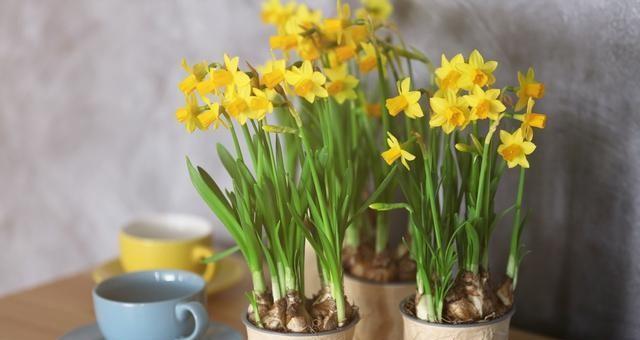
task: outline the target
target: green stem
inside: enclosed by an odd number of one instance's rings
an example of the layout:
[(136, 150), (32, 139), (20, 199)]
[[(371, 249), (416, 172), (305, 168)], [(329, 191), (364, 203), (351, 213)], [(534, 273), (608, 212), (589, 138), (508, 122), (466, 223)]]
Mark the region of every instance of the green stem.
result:
[(431, 153), (426, 153), (425, 163), (426, 162), (425, 170), (426, 188), (428, 196), (434, 227), (434, 233), (437, 245), (436, 249), (443, 250), (443, 246), (441, 238), (440, 213), (437, 206), (435, 189), (432, 177), (433, 161), (431, 158)]
[(521, 167), (520, 172), (517, 196), (516, 201), (515, 214), (513, 227), (510, 244), (510, 248), (506, 274), (510, 278), (513, 280), (513, 286), (515, 290), (517, 278), (519, 261), (520, 239), (520, 234), (523, 224), (521, 220), (521, 215), (525, 176), (525, 168)]
[(251, 274), (252, 275), (253, 291), (257, 293), (258, 294), (262, 294), (267, 291), (266, 290), (266, 285), (264, 279), (263, 274), (261, 270), (253, 270)]
[(342, 276), (339, 268), (336, 268), (333, 273), (331, 286), (332, 294), (336, 304), (337, 318), (339, 328), (340, 327), (344, 326), (346, 322), (346, 313), (344, 293)]
[(239, 160), (243, 161), (243, 156), (241, 150), (236, 132), (232, 121), (229, 118), (229, 126), (232, 133), (232, 135), (234, 146), (236, 150), (237, 156)]
[(360, 225), (357, 220), (356, 222), (352, 223), (350, 227), (346, 230), (345, 237), (345, 245), (355, 248), (359, 246), (361, 241), (360, 236)]
[(386, 219), (382, 218), (383, 214), (380, 212), (378, 212), (376, 220), (376, 231), (375, 248), (376, 254), (380, 254), (386, 250), (388, 245), (389, 237), (389, 227), (387, 222), (386, 224)]

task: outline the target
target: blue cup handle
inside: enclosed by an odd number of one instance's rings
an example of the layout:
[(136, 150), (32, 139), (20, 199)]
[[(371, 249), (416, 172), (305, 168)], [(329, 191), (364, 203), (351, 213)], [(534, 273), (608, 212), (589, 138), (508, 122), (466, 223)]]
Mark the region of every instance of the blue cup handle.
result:
[(185, 321), (190, 313), (193, 317), (195, 322), (195, 326), (194, 330), (191, 335), (184, 338), (180, 338), (180, 340), (196, 340), (206, 332), (208, 328), (209, 324), (208, 314), (202, 304), (198, 302), (189, 302), (177, 304), (175, 308), (176, 316), (179, 321)]

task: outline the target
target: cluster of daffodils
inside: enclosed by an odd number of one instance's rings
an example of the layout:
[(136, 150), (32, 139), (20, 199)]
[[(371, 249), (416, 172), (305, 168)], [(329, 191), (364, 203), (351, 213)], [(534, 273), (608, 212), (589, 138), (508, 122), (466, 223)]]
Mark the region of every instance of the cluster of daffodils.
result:
[[(293, 1), (267, 0), (262, 7), (261, 19), (275, 29), (268, 42), (271, 58), (258, 67), (225, 54), (222, 61), (181, 62), (186, 74), (178, 86), (187, 103), (176, 111), (176, 118), (191, 132), (225, 127), (233, 137), (235, 156), (219, 145), (217, 153), (233, 180), (233, 190), (223, 192), (204, 170), (189, 165), (192, 181), (207, 204), (232, 233), (252, 272), (253, 284), (249, 317), (258, 326), (280, 331), (313, 332), (333, 329), (348, 323), (353, 311), (344, 296), (343, 269), (371, 280), (388, 281), (416, 278), (416, 317), (435, 322), (471, 322), (498, 316), (510, 307), (523, 252), (519, 242), (524, 220), (521, 211), (525, 171), (530, 165), (528, 157), (534, 152), (533, 135), (545, 127), (546, 115), (534, 111), (535, 102), (544, 97), (544, 85), (536, 79), (533, 69), (517, 74), (518, 86), (495, 87), (497, 61), (486, 61), (476, 49), (466, 57), (459, 53), (450, 59), (443, 55), (438, 68), (420, 51), (406, 47), (389, 18), (394, 10), (388, 0), (363, 0), (353, 16), (350, 6), (338, 0), (334, 17)], [(504, 169), (521, 166), (505, 285), (497, 293), (502, 305), (482, 306), (483, 294), (488, 294), (489, 242), (497, 221), (511, 210), (496, 213), (495, 196)], [(317, 252), (322, 288), (316, 299), (332, 299), (331, 311), (306, 311), (302, 276), (305, 238)], [(402, 208), (409, 214), (407, 241), (390, 250), (389, 210)], [(414, 75), (413, 63), (423, 63), (429, 71), (425, 76)], [(390, 202), (402, 191), (404, 203)], [(350, 259), (367, 259), (367, 263), (356, 263)], [(271, 294), (265, 281), (271, 279)], [(353, 257), (343, 261), (344, 253)], [(246, 151), (239, 145), (243, 139)], [(457, 287), (463, 284), (476, 288)]]
[[(435, 81), (438, 88), (428, 102), (432, 113), (429, 120), (429, 127), (440, 127), (445, 134), (450, 134), (455, 131), (464, 131), (470, 123), (476, 125), (478, 121), (487, 120), (498, 123), (505, 115), (506, 106), (503, 102), (504, 96), (501, 90), (491, 87), (495, 82), (494, 72), (499, 64), (495, 61), (486, 61), (478, 51), (474, 50), (466, 61), (462, 54), (458, 54), (449, 60), (444, 54), (441, 58), (441, 66), (435, 70)], [(509, 169), (518, 166), (528, 169), (529, 163), (526, 157), (536, 149), (532, 142), (535, 129), (544, 129), (547, 115), (533, 112), (534, 102), (544, 96), (544, 85), (536, 80), (533, 69), (530, 67), (526, 75), (518, 72), (519, 85), (516, 92), (518, 100), (511, 113), (506, 115), (522, 123), (512, 134), (502, 129), (499, 134), (502, 143), (497, 150), (507, 163)], [(398, 83), (398, 96), (386, 100), (386, 107), (392, 117), (404, 112), (407, 118), (414, 119), (425, 116), (419, 102), (422, 92), (410, 89), (412, 79), (406, 78)], [(400, 158), (405, 166), (409, 169), (406, 160), (413, 160), (412, 155), (406, 151), (398, 152), (399, 146), (395, 137), (390, 136), (389, 143), (390, 151), (382, 154), (388, 165)], [(471, 145), (459, 143), (455, 147), (460, 151), (472, 151)], [(526, 107), (524, 112), (516, 113)]]
[[(365, 0), (352, 17), (350, 6), (338, 1), (335, 17), (327, 17), (303, 4), (270, 0), (263, 4), (262, 21), (275, 27), (275, 34), (269, 38), (270, 60), (257, 67), (225, 54), (222, 61), (202, 61), (193, 65), (181, 62), (186, 74), (178, 86), (185, 98), (186, 105), (176, 111), (176, 118), (191, 132), (225, 127), (233, 137), (235, 155), (218, 145), (218, 155), (233, 180), (233, 190), (223, 192), (206, 172), (189, 164), (191, 179), (204, 200), (230, 231), (247, 261), (252, 274), (254, 288), (250, 298), (250, 318), (256, 325), (270, 329), (297, 332), (316, 332), (344, 325), (352, 316), (352, 310), (344, 296), (341, 251), (347, 228), (367, 219), (360, 216), (390, 182), (395, 172), (379, 161), (377, 139), (384, 116), (379, 102), (384, 100), (362, 81), (367, 74), (384, 75), (389, 53), (376, 43), (376, 32), (385, 27), (392, 8), (387, 0)], [(333, 299), (332, 311), (302, 311), (307, 305), (303, 297), (301, 257), (304, 253), (304, 238), (314, 247), (318, 256), (323, 288), (317, 299)], [(291, 315), (281, 312), (284, 298), (286, 310), (299, 314)], [(343, 209), (335, 209), (334, 201), (342, 202)], [(352, 190), (371, 195), (351, 195)], [(256, 199), (270, 195), (267, 203)], [(243, 139), (248, 153), (239, 145)], [(308, 321), (309, 315), (321, 318)], [(270, 290), (266, 282), (268, 277), (271, 281)]]
[[(346, 101), (358, 99), (357, 88), (360, 80), (350, 72), (350, 65), (361, 76), (377, 69), (379, 63), (386, 64), (386, 59), (371, 42), (373, 32), (386, 22), (393, 9), (387, 0), (365, 0), (352, 19), (349, 4), (338, 4), (338, 16), (325, 18), (320, 11), (309, 9), (306, 5), (293, 2), (283, 4), (278, 0), (271, 0), (263, 4), (262, 18), (264, 22), (276, 26), (277, 34), (270, 37), (269, 42), (272, 52), (281, 52), (281, 59), (274, 58), (256, 69), (250, 66), (247, 72), (239, 71), (239, 58), (224, 55), (224, 63), (202, 61), (190, 67), (185, 60), (182, 65), (187, 74), (178, 86), (186, 98), (186, 105), (176, 112), (177, 119), (184, 124), (189, 132), (228, 125), (231, 118), (243, 125), (249, 120), (261, 120), (277, 106), (288, 102), (287, 95), (294, 94), (313, 104), (319, 98), (332, 97), (340, 105)], [(379, 106), (370, 103), (367, 112), (373, 116), (380, 116)], [(292, 63), (293, 52), (297, 52), (298, 60)]]
[[(545, 128), (546, 114), (534, 112), (535, 102), (544, 96), (544, 85), (535, 79), (534, 70), (530, 67), (526, 74), (517, 73), (518, 87), (495, 88), (496, 79), (494, 73), (498, 65), (497, 61), (486, 61), (476, 49), (466, 58), (460, 53), (449, 59), (442, 54), (440, 66), (433, 71), (431, 82), (433, 86), (420, 89), (411, 89), (411, 76), (397, 81), (397, 95), (386, 99), (386, 108), (390, 116), (395, 117), (402, 113), (406, 118), (404, 128), (394, 129), (408, 139), (402, 144), (389, 130), (387, 141), (389, 149), (380, 154), (388, 165), (399, 161), (409, 172), (402, 175), (399, 180), (406, 202), (400, 204), (376, 203), (370, 207), (380, 210), (405, 208), (410, 214), (411, 255), (417, 264), (416, 316), (434, 322), (472, 322), (501, 315), (511, 308), (520, 263), (524, 255), (520, 239), (525, 220), (522, 211), (525, 169), (531, 167), (528, 158), (536, 148), (533, 142), (535, 130)], [(515, 209), (505, 280), (498, 291), (492, 291), (488, 285), (490, 238), (500, 218), (511, 210)], [(521, 167), (515, 204), (501, 213), (496, 212), (495, 197), (505, 167), (512, 168)], [(483, 304), (483, 299), (500, 300), (498, 304)], [(409, 162), (419, 160), (415, 171), (410, 168)], [(424, 94), (428, 99), (428, 108), (420, 103)], [(430, 111), (427, 119), (420, 119), (425, 116), (423, 108)], [(499, 130), (499, 141), (494, 141), (493, 135)], [(512, 106), (511, 94), (518, 98)]]

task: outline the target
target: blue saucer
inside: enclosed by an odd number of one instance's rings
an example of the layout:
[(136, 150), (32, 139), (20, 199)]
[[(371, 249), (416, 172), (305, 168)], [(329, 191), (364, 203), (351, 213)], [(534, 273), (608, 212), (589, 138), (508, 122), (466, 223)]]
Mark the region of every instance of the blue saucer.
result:
[[(212, 321), (210, 321), (209, 327), (206, 333), (201, 338), (201, 340), (241, 340), (242, 338), (238, 332), (223, 324)], [(93, 324), (82, 326), (71, 331), (62, 336), (59, 340), (104, 340), (97, 324), (93, 322)]]

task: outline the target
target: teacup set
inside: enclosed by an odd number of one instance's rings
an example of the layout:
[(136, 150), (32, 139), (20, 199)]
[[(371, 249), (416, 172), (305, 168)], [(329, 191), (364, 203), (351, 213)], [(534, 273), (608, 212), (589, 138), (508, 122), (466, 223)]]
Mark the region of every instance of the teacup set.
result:
[[(242, 268), (234, 264), (214, 263), (205, 263), (201, 260), (215, 254), (212, 245), (212, 226), (208, 221), (195, 217), (183, 215), (155, 215), (134, 220), (122, 229), (119, 236), (120, 250), (120, 261), (111, 261), (94, 270), (94, 279), (99, 282), (93, 291), (93, 301), (97, 324), (82, 327), (68, 333), (61, 338), (66, 340), (85, 339), (130, 340), (151, 339), (156, 340), (171, 339), (240, 339), (240, 335), (226, 326), (210, 321), (206, 307), (206, 297), (210, 292), (225, 288), (225, 280), (218, 279), (216, 273), (226, 268)], [(234, 281), (243, 275), (236, 270), (229, 270)], [(209, 288), (218, 284), (217, 290)]]

